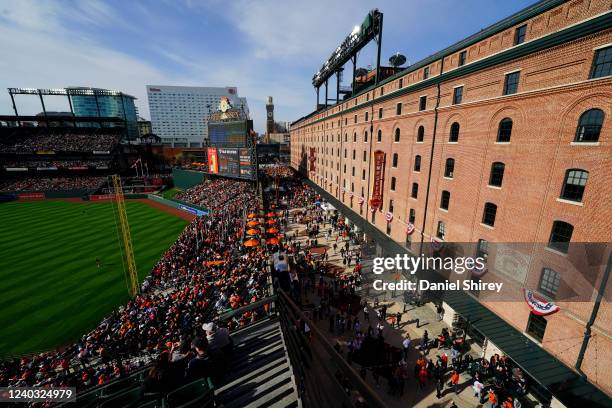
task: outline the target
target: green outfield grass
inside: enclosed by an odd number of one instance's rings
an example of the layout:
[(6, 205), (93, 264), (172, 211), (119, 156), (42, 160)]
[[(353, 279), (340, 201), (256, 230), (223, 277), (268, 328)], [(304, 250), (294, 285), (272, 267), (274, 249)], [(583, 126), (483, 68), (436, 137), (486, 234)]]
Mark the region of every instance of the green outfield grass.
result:
[[(36, 352), (59, 347), (74, 341), (94, 327), (117, 306), (125, 303), (128, 297), (111, 202), (81, 203), (58, 201), (14, 202), (0, 205), (0, 334), (0, 357)], [(176, 239), (185, 226), (187, 221), (142, 203), (126, 201), (137, 268), (142, 281), (163, 253)], [(104, 265), (98, 270), (95, 261), (98, 256)]]

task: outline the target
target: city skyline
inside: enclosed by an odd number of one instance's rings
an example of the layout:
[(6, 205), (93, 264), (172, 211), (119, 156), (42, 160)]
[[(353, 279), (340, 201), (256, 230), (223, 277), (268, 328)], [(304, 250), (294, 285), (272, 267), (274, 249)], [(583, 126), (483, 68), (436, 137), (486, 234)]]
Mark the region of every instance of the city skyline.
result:
[[(269, 2), (236, 2), (228, 6), (216, 1), (192, 2), (128, 3), (91, 1), (81, 2), (37, 2), (2, 0), (0, 4), (0, 46), (12, 59), (0, 62), (5, 74), (0, 79), (0, 110), (9, 115), (12, 110), (6, 87), (50, 88), (74, 86), (87, 86), (114, 89), (134, 95), (141, 117), (150, 118), (146, 96), (146, 83), (191, 86), (238, 87), (249, 102), (256, 132), (265, 131), (265, 101), (270, 94), (275, 100), (277, 120), (293, 121), (314, 110), (315, 94), (309, 80), (335, 47), (372, 8), (377, 7), (386, 15), (382, 62), (386, 63), (389, 56), (396, 52), (404, 53), (410, 62), (415, 62), (532, 3), (527, 1), (498, 4), (477, 0), (458, 5), (443, 0), (427, 8), (415, 7), (415, 3), (395, 4), (385, 1), (374, 4), (365, 2), (333, 4), (327, 15), (318, 15), (316, 5), (290, 2), (271, 7)], [(40, 104), (34, 98), (17, 98), (24, 115), (38, 113)], [(359, 66), (375, 65), (374, 47), (368, 47), (361, 53)], [(67, 110), (62, 101), (47, 97), (48, 110)], [(453, 25), (454, 20), (462, 20), (462, 25)], [(433, 25), (437, 35), (430, 35)]]

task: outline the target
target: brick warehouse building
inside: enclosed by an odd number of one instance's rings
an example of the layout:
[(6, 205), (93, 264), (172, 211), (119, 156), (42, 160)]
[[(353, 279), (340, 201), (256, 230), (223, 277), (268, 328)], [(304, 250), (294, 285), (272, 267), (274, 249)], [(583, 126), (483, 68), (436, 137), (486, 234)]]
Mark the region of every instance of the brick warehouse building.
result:
[[(554, 266), (568, 259), (567, 242), (612, 242), (612, 210), (609, 203), (612, 192), (612, 16), (609, 0), (540, 1), (536, 4), (433, 55), (335, 105), (318, 110), (294, 122), (291, 127), (291, 165), (371, 225), (409, 251), (417, 254), (428, 241), (476, 243), (486, 253), (487, 243), (506, 242), (542, 243), (545, 248), (531, 264), (522, 286), (536, 288), (539, 295), (554, 300), (557, 292), (582, 285), (572, 276), (557, 273)], [(610, 250), (606, 245), (600, 255), (604, 260), (586, 296), (579, 302), (558, 302), (562, 312), (546, 317), (534, 316), (525, 302), (481, 302), (569, 367), (575, 366)], [(610, 395), (612, 391), (612, 330), (612, 310), (604, 295), (581, 366), (589, 380)], [(380, 206), (371, 211), (375, 175), (374, 164), (375, 151), (385, 158)]]

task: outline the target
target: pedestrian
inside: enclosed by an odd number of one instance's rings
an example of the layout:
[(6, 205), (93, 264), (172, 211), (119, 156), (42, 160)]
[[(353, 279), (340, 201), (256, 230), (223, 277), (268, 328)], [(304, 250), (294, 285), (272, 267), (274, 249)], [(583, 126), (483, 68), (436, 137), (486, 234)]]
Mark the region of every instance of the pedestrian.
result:
[(400, 329), (400, 324), (402, 316), (402, 314), (398, 311), (395, 316), (396, 320), (397, 328)]
[(460, 376), (458, 372), (455, 370), (452, 375), (450, 383), (455, 393), (458, 394), (458, 385), (460, 380)]
[(472, 386), (474, 392), (474, 396), (478, 398), (479, 402), (481, 399), (482, 395), (482, 391), (484, 387), (484, 383), (480, 382), (478, 378), (476, 378)]
[(439, 304), (438, 305), (436, 310), (437, 314), (437, 320), (440, 321), (443, 319), (444, 311), (444, 309), (441, 303)]
[(419, 388), (423, 390), (426, 386), (429, 375), (425, 367), (422, 367), (419, 372), (418, 375)]
[(406, 333), (405, 339), (403, 340), (402, 345), (402, 353), (403, 359), (407, 361), (408, 357), (409, 349), (411, 342), (410, 336), (409, 333)]

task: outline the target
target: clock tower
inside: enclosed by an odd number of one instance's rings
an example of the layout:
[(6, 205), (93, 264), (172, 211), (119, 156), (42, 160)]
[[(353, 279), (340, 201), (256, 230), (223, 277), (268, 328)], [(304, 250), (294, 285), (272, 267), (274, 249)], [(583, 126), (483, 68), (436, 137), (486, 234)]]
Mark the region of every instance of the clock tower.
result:
[(269, 96), (266, 105), (267, 116), (266, 125), (266, 143), (270, 143), (270, 134), (275, 132), (274, 111), (273, 99), (272, 96)]

